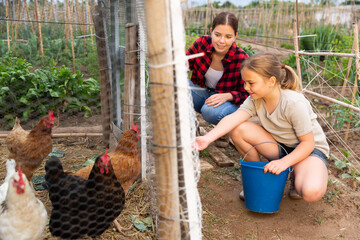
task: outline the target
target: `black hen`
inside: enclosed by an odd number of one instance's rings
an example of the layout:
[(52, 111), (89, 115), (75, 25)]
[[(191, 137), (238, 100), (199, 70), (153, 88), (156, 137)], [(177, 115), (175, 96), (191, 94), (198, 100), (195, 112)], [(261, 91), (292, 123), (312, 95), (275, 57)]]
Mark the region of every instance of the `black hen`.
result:
[(50, 218), (49, 229), (53, 236), (57, 236), (66, 239), (75, 239), (87, 235), (91, 237), (97, 237), (101, 235), (119, 215), (124, 207), (125, 201), (125, 194), (123, 188), (116, 178), (109, 158), (106, 151), (104, 155), (97, 158), (87, 181), (79, 177), (64, 173), (62, 165), (60, 161), (57, 157), (51, 157), (46, 163), (45, 167), (46, 173), (45, 177), (46, 185), (53, 208)]

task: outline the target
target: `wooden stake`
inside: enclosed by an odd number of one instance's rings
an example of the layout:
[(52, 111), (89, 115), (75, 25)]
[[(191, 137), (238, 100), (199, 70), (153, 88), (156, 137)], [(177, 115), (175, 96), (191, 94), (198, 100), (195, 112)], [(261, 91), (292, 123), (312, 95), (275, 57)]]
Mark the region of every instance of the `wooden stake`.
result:
[(47, 19), (49, 20), (47, 21), (51, 21), (53, 15), (56, 15), (54, 13), (53, 0), (50, 0), (50, 7), (49, 14)]
[(299, 52), (299, 45), (297, 28), (296, 19), (293, 19), (293, 24), (294, 38), (295, 56), (296, 60), (297, 72), (300, 82), (301, 86), (302, 84), (301, 65), (300, 63)]
[[(86, 27), (85, 22), (86, 24), (85, 15), (85, 2), (87, 1), (82, 1), (82, 5), (81, 12), (80, 17), (81, 15), (81, 22), (83, 23), (82, 28), (82, 34), (85, 35), (86, 35)], [(83, 37), (84, 51), (84, 56), (86, 56), (86, 37)]]
[[(31, 19), (27, 5), (27, 0), (24, 0), (24, 6), (27, 18), (27, 20), (31, 21)], [(36, 35), (36, 31), (34, 27), (32, 22), (29, 22), (29, 24), (34, 35), (35, 33)], [(27, 24), (26, 22), (25, 24)]]
[[(72, 24), (69, 24), (69, 31), (71, 43), (71, 47), (73, 63), (73, 73), (75, 73), (76, 72), (75, 59), (74, 45), (73, 32), (73, 28)], [(71, 19), (71, 10), (69, 4), (67, 6), (68, 18)]]
[[(354, 85), (352, 94), (351, 105), (353, 105), (355, 101), (357, 91), (358, 87), (357, 81), (360, 79), (360, 62), (359, 57), (360, 59), (359, 49), (358, 30), (358, 25), (356, 21), (353, 25), (354, 41), (355, 51), (356, 59), (355, 57), (356, 71), (356, 76), (354, 80)], [(350, 121), (346, 123), (348, 124), (347, 125), (344, 140), (346, 143), (347, 141), (349, 132), (352, 116), (351, 114), (349, 117)]]
[(37, 23), (38, 42), (38, 46), (40, 50), (42, 57), (42, 61), (44, 66), (45, 65), (44, 58), (44, 53), (42, 37), (42, 33), (41, 20), (39, 15), (38, 2), (39, 1), (35, 0), (35, 12)]
[[(21, 11), (22, 13), (23, 8), (21, 8), (21, 0), (20, 2), (19, 0), (18, 5), (16, 12), (16, 19), (20, 19)], [(19, 23), (21, 22), (17, 21), (15, 24), (15, 32), (14, 41), (16, 41), (17, 40), (18, 32)], [(15, 49), (15, 42), (13, 45), (13, 49)]]
[(169, 15), (169, 8), (167, 0), (145, 0), (145, 11), (147, 27), (148, 57), (150, 80), (150, 93), (152, 108), (153, 152), (155, 161), (156, 177), (157, 202), (159, 213), (158, 235), (160, 239), (180, 239), (181, 235), (179, 217), (179, 199), (177, 157), (174, 103), (174, 78), (173, 74), (171, 37)]
[[(65, 24), (65, 52), (68, 48), (68, 44), (69, 34), (69, 24)], [(69, 13), (70, 15), (68, 8), (69, 10), (69, 1), (67, 0), (65, 0), (65, 22), (70, 22), (70, 20)]]
[(209, 11), (210, 5), (209, 7), (210, 0), (207, 0), (206, 14), (205, 19), (205, 24), (204, 28), (207, 29), (208, 28), (209, 16)]
[(6, 23), (7, 39), (8, 49), (9, 53), (11, 49), (10, 46), (10, 38), (9, 29), (10, 31), (9, 20), (10, 19), (9, 12), (10, 0), (5, 0), (6, 17), (7, 21), (6, 19)]
[[(341, 96), (344, 96), (346, 87), (350, 72), (353, 59), (352, 57), (350, 58), (349, 59), (347, 69), (346, 75), (344, 80), (341, 92)], [(355, 54), (354, 53), (355, 45), (354, 47), (355, 41), (353, 41), (353, 45), (352, 47), (351, 54)]]
[[(91, 22), (90, 14), (91, 14), (90, 8), (91, 4), (91, 0), (85, 0), (86, 4), (86, 8), (88, 19), (87, 18), (87, 23), (90, 24)], [(92, 46), (94, 46), (93, 35), (93, 26), (90, 26), (90, 32), (91, 38), (90, 36)], [(89, 1), (89, 5), (88, 3)]]

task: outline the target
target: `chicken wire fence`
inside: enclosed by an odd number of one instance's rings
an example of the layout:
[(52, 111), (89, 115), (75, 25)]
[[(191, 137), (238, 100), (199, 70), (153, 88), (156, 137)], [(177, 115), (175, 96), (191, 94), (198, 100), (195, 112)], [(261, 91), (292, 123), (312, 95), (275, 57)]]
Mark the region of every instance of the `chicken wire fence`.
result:
[[(200, 174), (200, 165), (197, 151), (192, 150), (195, 137), (196, 119), (188, 86), (184, 52), (185, 40), (180, 1), (99, 1), (24, 2), (3, 0), (0, 5), (4, 6), (0, 11), (0, 47), (1, 59), (0, 124), (2, 132), (0, 180), (16, 170), (6, 169), (11, 143), (8, 137), (17, 116), (24, 130), (35, 132), (35, 125), (53, 111), (55, 119), (51, 124), (52, 134), (51, 151), (47, 154), (29, 151), (35, 162), (33, 170), (32, 186), (38, 191), (37, 196), (45, 206), (50, 221), (43, 234), (46, 239), (52, 239), (54, 235), (66, 239), (102, 236), (105, 240), (115, 236), (132, 240), (135, 234), (115, 235), (111, 228), (121, 230), (121, 226), (127, 226), (135, 232), (147, 232), (143, 237), (161, 239), (201, 239), (201, 204), (197, 186)], [(23, 169), (29, 162), (18, 163), (19, 152), (24, 152), (26, 147), (41, 142), (37, 137), (20, 143), (15, 141), (17, 152), (11, 155)], [(136, 187), (148, 189), (139, 195), (151, 195), (139, 199)], [(146, 187), (137, 185), (135, 180), (140, 175)], [(138, 137), (131, 140), (125, 137), (128, 130)], [(133, 212), (128, 208), (142, 209), (142, 205), (148, 207), (142, 211)], [(0, 239), (6, 239), (6, 233), (0, 229)], [(9, 181), (4, 180), (4, 185), (12, 186)], [(104, 154), (106, 147), (110, 147), (109, 153)], [(28, 139), (31, 134), (21, 132)], [(125, 222), (126, 218), (130, 222), (130, 226)]]

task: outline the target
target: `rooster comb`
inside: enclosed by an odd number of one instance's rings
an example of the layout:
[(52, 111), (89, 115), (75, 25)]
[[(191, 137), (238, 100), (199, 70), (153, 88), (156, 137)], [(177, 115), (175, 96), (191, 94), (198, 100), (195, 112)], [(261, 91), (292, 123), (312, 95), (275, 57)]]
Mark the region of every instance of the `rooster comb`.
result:
[(138, 124), (132, 124), (131, 128), (137, 133), (139, 133)]
[(48, 113), (50, 121), (54, 121), (55, 119), (55, 117), (53, 113), (53, 110), (49, 110)]
[(108, 163), (110, 159), (108, 155), (107, 156), (108, 149), (106, 149), (105, 152), (101, 158), (101, 159), (106, 165)]
[(18, 166), (19, 183), (21, 184), (24, 184), (23, 173), (20, 166)]

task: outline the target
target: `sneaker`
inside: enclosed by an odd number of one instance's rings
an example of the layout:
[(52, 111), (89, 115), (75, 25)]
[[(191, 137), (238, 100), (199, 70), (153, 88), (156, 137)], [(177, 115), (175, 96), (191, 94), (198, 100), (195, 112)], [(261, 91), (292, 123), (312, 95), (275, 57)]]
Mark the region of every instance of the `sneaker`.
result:
[(240, 200), (244, 201), (245, 199), (244, 195), (244, 191), (242, 190), (239, 195)]
[(290, 199), (297, 200), (303, 199), (302, 198), (297, 192), (295, 186), (295, 174), (293, 170), (290, 174), (290, 185), (288, 193)]

